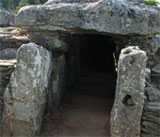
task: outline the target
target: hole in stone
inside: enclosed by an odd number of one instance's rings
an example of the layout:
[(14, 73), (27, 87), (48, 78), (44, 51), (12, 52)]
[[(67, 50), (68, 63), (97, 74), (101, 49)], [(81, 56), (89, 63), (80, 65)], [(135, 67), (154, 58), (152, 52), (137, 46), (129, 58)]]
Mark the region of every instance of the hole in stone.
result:
[(64, 95), (60, 105), (56, 113), (50, 117), (47, 121), (44, 121), (42, 131), (42, 136), (49, 136), (53, 135), (60, 136), (110, 136), (110, 114), (114, 100), (116, 83), (117, 75), (115, 67), (115, 59), (117, 63), (119, 52), (121, 51), (116, 52), (116, 45), (114, 42), (114, 38), (109, 36), (98, 35), (88, 34), (82, 35), (73, 35), (70, 39), (68, 44), (69, 46), (68, 51), (66, 54), (66, 68), (67, 74), (66, 83), (66, 87)]
[(123, 101), (122, 101), (125, 106), (134, 106), (134, 103), (132, 98), (131, 95), (126, 95), (123, 99)]
[(132, 51), (130, 49), (126, 49), (128, 50), (124, 51), (124, 54), (128, 54)]
[(129, 63), (132, 65), (135, 63), (135, 60), (132, 58)]

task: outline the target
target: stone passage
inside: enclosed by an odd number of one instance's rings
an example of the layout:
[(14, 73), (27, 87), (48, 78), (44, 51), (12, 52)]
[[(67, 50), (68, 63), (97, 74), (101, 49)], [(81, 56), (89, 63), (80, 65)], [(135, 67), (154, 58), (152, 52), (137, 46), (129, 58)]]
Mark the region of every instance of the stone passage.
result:
[[(113, 90), (108, 90), (115, 85), (116, 73), (109, 71), (114, 69), (113, 59), (109, 56), (115, 51), (114, 56), (117, 64), (120, 50), (131, 45), (138, 46), (141, 50), (132, 47), (123, 50), (120, 59), (118, 71), (119, 75), (115, 101), (111, 118), (111, 135), (114, 137), (160, 137), (160, 130), (160, 75), (160, 10), (158, 7), (145, 5), (142, 0), (48, 0), (47, 4), (28, 6), (21, 9), (16, 16), (12, 15), (5, 11), (0, 11), (0, 26), (11, 26), (14, 22), (15, 16), (15, 25), (20, 28), (17, 34), (17, 28), (9, 28), (11, 32), (4, 28), (0, 28), (0, 58), (7, 59), (15, 58), (15, 52), (20, 45), (31, 41), (43, 47), (40, 47), (32, 43), (27, 46), (22, 46), (18, 52), (18, 61), (16, 69), (11, 78), (11, 80), (5, 91), (4, 101), (5, 105), (3, 121), (3, 136), (15, 137), (19, 136), (32, 136), (36, 135), (40, 132), (41, 122), (44, 117), (42, 112), (46, 109), (45, 114), (53, 114), (50, 112), (55, 112), (61, 103), (63, 104), (61, 108), (67, 110), (71, 104), (76, 104), (76, 107), (70, 110), (77, 110), (73, 114), (76, 121), (79, 109), (85, 111), (85, 109), (74, 100), (68, 103), (68, 100), (73, 97), (80, 99), (85, 104), (84, 98), (91, 99), (94, 104), (93, 97), (104, 96), (101, 100), (114, 97)], [(68, 126), (74, 121), (68, 111), (61, 115), (62, 120), (61, 123)], [(108, 79), (98, 79), (100, 71), (104, 76), (112, 74), (114, 78), (109, 76)], [(94, 118), (90, 120), (91, 115), (87, 115), (88, 120), (82, 119), (93, 125)], [(99, 86), (97, 91), (96, 84), (106, 82), (105, 89)], [(94, 127), (95, 135), (97, 125), (104, 128), (104, 123), (100, 126), (100, 122)], [(83, 126), (83, 122), (77, 128), (79, 133)], [(98, 115), (102, 122), (105, 115)], [(106, 126), (107, 134), (109, 129), (109, 121)], [(91, 112), (94, 108), (94, 106), (86, 110)], [(146, 57), (143, 51), (146, 52), (148, 59), (146, 63)], [(147, 72), (146, 79), (144, 77), (144, 70)], [(3, 20), (5, 16), (8, 16), (7, 21)], [(67, 128), (70, 130), (76, 131), (75, 128)], [(63, 120), (63, 118), (68, 121), (66, 124)], [(83, 81), (85, 73), (88, 74)], [(86, 102), (85, 106), (91, 106)], [(83, 84), (77, 85), (78, 81)], [(83, 88), (86, 84), (88, 89)], [(104, 64), (105, 61), (111, 65)], [(91, 68), (94, 73), (91, 75)], [(91, 92), (92, 96), (87, 97)], [(63, 100), (64, 95), (68, 96)], [(12, 56), (7, 56), (8, 52)], [(99, 71), (99, 67), (104, 69)], [(99, 102), (96, 97), (95, 102)], [(106, 117), (110, 114), (107, 112)], [(104, 47), (101, 49), (101, 44)], [(52, 128), (55, 128), (59, 123)], [(48, 73), (50, 77), (47, 77)], [(47, 130), (43, 132), (45, 134)]]
[[(85, 136), (94, 137), (92, 136), (101, 137), (110, 137), (110, 112), (113, 104), (115, 91), (116, 79), (116, 75), (113, 54), (115, 51), (115, 45), (113, 41), (112, 42), (112, 37), (100, 35), (90, 34), (85, 34), (83, 35), (73, 35), (70, 41), (71, 41), (68, 53), (66, 54), (67, 86), (65, 90), (64, 98), (62, 100), (58, 109), (56, 113), (50, 113), (50, 116), (45, 118), (42, 127), (42, 131), (41, 136), (54, 136), (59, 137), (66, 136), (70, 137), (77, 136)], [(57, 61), (57, 67), (61, 66), (61, 70), (64, 66), (59, 65), (58, 60)], [(57, 94), (55, 92), (52, 94), (56, 97)], [(56, 88), (53, 91), (60, 92)], [(53, 76), (60, 76), (58, 73)], [(53, 66), (56, 64), (54, 62)], [(58, 86), (54, 84), (55, 87)]]
[(48, 79), (50, 64), (50, 53), (45, 49), (33, 43), (28, 43), (30, 44), (22, 45), (18, 51), (17, 56), (17, 65), (15, 70), (11, 77), (10, 82), (4, 93), (4, 102), (3, 125), (3, 136), (10, 136), (14, 137), (23, 136), (32, 136), (37, 135), (40, 131), (41, 123), (43, 114), (45, 107), (46, 99), (47, 95)]
[(146, 53), (138, 48), (139, 47), (129, 47), (127, 48), (122, 50), (120, 55), (118, 69), (118, 76), (116, 94), (114, 105), (112, 110), (111, 119), (111, 136), (114, 137), (140, 137), (141, 129), (141, 120), (144, 103), (144, 99), (145, 77), (145, 70), (147, 58)]

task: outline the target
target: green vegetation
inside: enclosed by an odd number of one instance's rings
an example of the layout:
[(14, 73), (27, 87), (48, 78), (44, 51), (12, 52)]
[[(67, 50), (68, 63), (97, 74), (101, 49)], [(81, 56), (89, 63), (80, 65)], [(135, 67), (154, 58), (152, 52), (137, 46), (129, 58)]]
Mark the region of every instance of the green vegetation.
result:
[(0, 0), (0, 7), (5, 9), (11, 12), (16, 13), (17, 13), (20, 8), (27, 5), (42, 4), (46, 2), (48, 0)]
[(144, 3), (148, 5), (154, 6), (158, 6), (159, 2), (155, 0), (144, 0)]

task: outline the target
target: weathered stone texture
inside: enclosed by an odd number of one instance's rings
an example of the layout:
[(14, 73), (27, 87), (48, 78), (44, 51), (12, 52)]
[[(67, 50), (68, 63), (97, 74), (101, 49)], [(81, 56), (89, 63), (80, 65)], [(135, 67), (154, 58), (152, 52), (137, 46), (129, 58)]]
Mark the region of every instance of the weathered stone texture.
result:
[[(3, 95), (6, 87), (9, 82), (10, 78), (11, 75), (15, 68), (16, 58), (16, 54), (17, 50), (22, 44), (30, 42), (29, 41), (29, 39), (28, 39), (26, 34), (25, 33), (21, 35), (19, 29), (14, 27), (3, 27), (4, 28), (0, 28), (0, 135), (1, 133), (1, 127), (3, 107)], [(6, 18), (3, 20), (7, 21), (8, 19), (7, 15)], [(0, 17), (2, 16), (4, 15), (0, 15)], [(6, 26), (8, 24), (4, 25)], [(2, 21), (1, 19), (0, 22)], [(7, 11), (6, 13), (8, 13)]]
[(143, 3), (145, 1), (143, 0), (128, 0), (126, 1), (134, 2)]
[(65, 71), (65, 65), (66, 61), (65, 63), (65, 58), (64, 54), (60, 55), (53, 55), (52, 58), (52, 70), (50, 80), (50, 84), (48, 98), (48, 111), (49, 113), (56, 111), (56, 110), (59, 105), (63, 95), (65, 88), (65, 77), (66, 79), (65, 74), (66, 76)]
[(33, 43), (28, 43), (30, 44), (25, 44), (20, 47), (17, 54), (17, 65), (15, 70), (11, 77), (10, 82), (4, 93), (4, 102), (3, 125), (3, 136), (14, 137), (21, 136), (25, 137), (23, 136), (29, 137), (37, 135), (40, 131), (43, 113), (45, 108), (46, 100), (48, 91), (47, 91), (49, 75), (50, 63), (51, 63), (50, 54), (47, 50)]
[[(160, 35), (152, 35), (150, 36), (142, 36), (130, 37), (125, 41), (128, 41), (124, 44), (129, 45), (133, 45), (133, 44), (139, 47), (147, 53), (148, 60), (147, 61), (147, 65), (148, 75), (146, 78), (147, 82), (145, 83), (147, 84), (145, 90), (145, 103), (142, 118), (142, 126), (141, 124), (142, 128), (143, 126), (141, 136), (144, 137), (155, 137), (160, 136), (159, 130), (158, 128), (154, 129), (154, 133), (157, 129), (156, 134), (157, 135), (153, 134), (149, 126), (153, 125), (156, 123), (157, 126), (159, 126), (160, 114), (160, 110), (156, 111), (157, 109), (157, 104), (160, 104), (157, 102), (160, 102), (160, 76), (159, 78), (160, 72), (159, 73), (160, 67), (160, 44)], [(148, 109), (148, 106), (150, 106), (151, 109)], [(152, 106), (148, 105), (150, 104), (151, 102)], [(154, 111), (154, 110), (157, 112), (156, 114)], [(148, 122), (147, 123), (147, 124), (144, 123)], [(150, 124), (150, 125), (148, 124), (149, 122)], [(150, 130), (148, 130), (149, 128)]]
[(160, 103), (159, 105), (160, 99), (160, 60), (160, 35), (156, 35), (148, 40), (147, 45), (148, 48), (147, 53), (149, 59), (147, 63), (148, 64), (147, 66), (151, 68), (150, 78), (147, 82), (147, 86), (145, 89), (146, 98), (144, 108), (142, 119), (143, 120), (142, 125), (142, 136), (146, 135), (149, 136), (160, 136), (160, 129), (159, 131), (160, 125)]
[(80, 74), (80, 58), (83, 56), (80, 56), (80, 50), (81, 46), (84, 46), (83, 39), (80, 37), (75, 36), (71, 36), (68, 41), (67, 44), (69, 45), (68, 47), (68, 51), (66, 57), (67, 62), (66, 60), (67, 74), (67, 82), (66, 80), (67, 86), (68, 88), (72, 87), (75, 83), (78, 78), (79, 78)]
[[(66, 69), (67, 81), (68, 86), (72, 86), (75, 80), (79, 75), (80, 58), (79, 49), (81, 42), (81, 40), (75, 37), (72, 39), (70, 34), (103, 34), (113, 36), (115, 41), (119, 42), (118, 44), (117, 54), (125, 46), (133, 45), (137, 46), (142, 50), (128, 48), (131, 52), (121, 55), (119, 65), (119, 74), (116, 98), (112, 113), (111, 123), (112, 127), (111, 131), (113, 137), (136, 137), (140, 136), (140, 129), (142, 129), (141, 137), (159, 137), (160, 117), (159, 107), (160, 97), (160, 35), (154, 35), (160, 33), (160, 10), (158, 7), (142, 4), (143, 0), (64, 0), (49, 0), (45, 5), (33, 6), (28, 6), (21, 9), (16, 18), (16, 25), (27, 30), (30, 34), (29, 38), (36, 43), (47, 48), (53, 52), (52, 69), (52, 73), (50, 81), (50, 91), (48, 95), (48, 107), (55, 106), (59, 103), (60, 94), (63, 92), (64, 69)], [(9, 33), (1, 33), (0, 29), (0, 50), (17, 47), (22, 44), (22, 37), (17, 38)], [(16, 126), (21, 125), (26, 125), (27, 122), (17, 121), (14, 122)], [(148, 57), (146, 69), (145, 68), (146, 55), (141, 50), (145, 51)], [(146, 86), (144, 90), (144, 72), (145, 70)], [(6, 52), (4, 51), (0, 53), (4, 57)], [(10, 96), (9, 92), (6, 92), (6, 96)], [(29, 127), (23, 128), (27, 131)], [(143, 105), (144, 106), (143, 115), (142, 113)], [(17, 130), (12, 133), (16, 134)], [(125, 50), (121, 51), (124, 53)], [(65, 53), (66, 56), (62, 55)], [(126, 70), (123, 69), (124, 66)]]
[[(49, 0), (44, 4), (48, 5), (60, 3), (91, 3), (101, 1), (99, 0)], [(135, 2), (142, 3), (145, 1), (143, 0), (122, 0), (124, 1)]]
[(62, 53), (67, 51), (68, 46), (65, 41), (66, 38), (65, 35), (57, 35), (56, 33), (52, 32), (30, 32), (29, 38), (32, 42), (33, 41), (38, 44), (43, 46), (44, 47), (53, 51), (54, 52), (60, 52)]
[(100, 0), (49, 0), (44, 4), (48, 5), (60, 3), (88, 3), (97, 2)]
[(141, 35), (146, 35), (160, 33), (160, 19), (159, 21), (160, 13), (160, 9), (158, 8), (142, 4), (135, 3), (124, 1), (103, 0), (93, 3), (61, 3), (49, 5), (35, 6), (28, 6), (21, 9), (16, 17), (16, 25), (26, 29), (30, 31), (55, 31), (60, 33), (62, 32), (83, 33), (87, 32), (88, 33), (99, 33), (103, 34), (106, 33), (111, 34), (130, 35), (134, 34)]
[(4, 10), (5, 9), (0, 9), (0, 27), (4, 26), (2, 27), (10, 26), (14, 26), (15, 19), (15, 15), (9, 12)]
[(147, 58), (147, 56), (145, 52), (141, 50), (137, 47), (129, 47), (127, 48), (122, 50), (120, 55), (118, 67), (118, 75), (116, 93), (115, 100), (111, 115), (111, 136), (114, 137), (140, 137), (141, 130), (141, 119), (144, 103), (144, 98), (145, 78), (145, 70)]
[(16, 55), (17, 49), (13, 48), (9, 48), (5, 49), (1, 51), (0, 52), (0, 59), (8, 59), (6, 60), (11, 59), (16, 59)]

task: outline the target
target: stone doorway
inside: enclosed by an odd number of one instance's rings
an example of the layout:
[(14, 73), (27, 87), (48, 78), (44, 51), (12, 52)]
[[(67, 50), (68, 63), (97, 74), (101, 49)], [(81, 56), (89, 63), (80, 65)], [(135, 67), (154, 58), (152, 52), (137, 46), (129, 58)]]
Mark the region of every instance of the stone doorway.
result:
[[(118, 70), (118, 78), (116, 78), (116, 68), (115, 62), (117, 62), (119, 51), (116, 42), (116, 38), (107, 36), (97, 35), (82, 35), (67, 35), (63, 40), (58, 36), (52, 37), (51, 43), (54, 43), (55, 49), (53, 48), (50, 52), (45, 48), (34, 43), (25, 44), (20, 47), (17, 54), (17, 66), (11, 77), (9, 85), (6, 89), (4, 96), (4, 113), (3, 136), (18, 136), (22, 135), (31, 136), (39, 135), (40, 131), (42, 136), (110, 136), (110, 130), (112, 137), (122, 136), (127, 137), (132, 133), (131, 137), (139, 136), (140, 134), (141, 118), (143, 109), (144, 101), (145, 71), (147, 57), (145, 52), (134, 46), (123, 49), (119, 57)], [(61, 44), (68, 47), (64, 52), (56, 49)], [(45, 109), (51, 112), (48, 116), (43, 114)], [(45, 46), (51, 41), (45, 41), (46, 43), (41, 43)], [(8, 128), (8, 122), (12, 116), (14, 115), (12, 120), (11, 120)], [(14, 112), (4, 117), (9, 111)], [(23, 127), (21, 130), (12, 127)], [(114, 100), (115, 86), (116, 86), (116, 94)], [(19, 106), (21, 107), (22, 111), (19, 111)], [(111, 108), (112, 109), (111, 118), (110, 116)], [(44, 121), (41, 129), (42, 120)], [(40, 59), (37, 64), (37, 58)], [(131, 127), (127, 129), (127, 131), (125, 127)], [(118, 84), (116, 85), (116, 79)]]
[(90, 35), (86, 34), (84, 35), (77, 35), (73, 36), (73, 39), (79, 39), (79, 45), (70, 45), (68, 53), (66, 55), (66, 65), (68, 70), (67, 75), (67, 81), (66, 79), (67, 86), (66, 91), (58, 109), (54, 114), (52, 114), (44, 120), (42, 127), (42, 136), (58, 136), (56, 137), (67, 136), (71, 137), (74, 136), (96, 136), (103, 137), (101, 136), (110, 137), (110, 114), (114, 100), (116, 83), (117, 75), (115, 66), (116, 58), (117, 53), (115, 53), (116, 45), (113, 40), (112, 37), (100, 35)]

